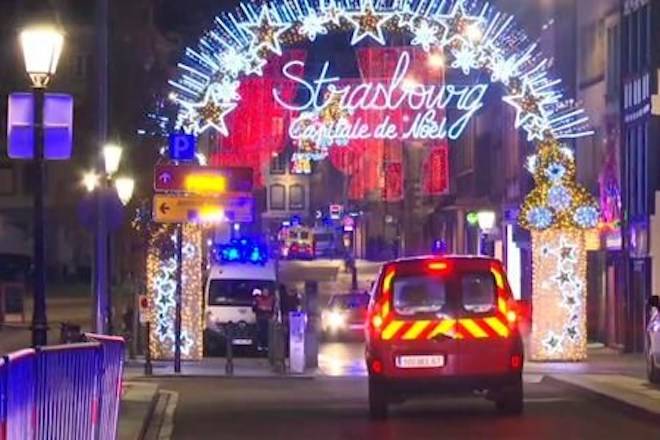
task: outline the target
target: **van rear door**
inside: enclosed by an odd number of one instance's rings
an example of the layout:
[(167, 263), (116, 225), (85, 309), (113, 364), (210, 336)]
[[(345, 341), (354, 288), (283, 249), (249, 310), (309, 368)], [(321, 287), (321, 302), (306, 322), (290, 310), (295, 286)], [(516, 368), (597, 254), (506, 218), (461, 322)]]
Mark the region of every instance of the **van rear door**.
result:
[(470, 376), (483, 376), (505, 374), (511, 370), (511, 356), (516, 350), (515, 344), (519, 342), (516, 332), (512, 331), (507, 322), (507, 305), (510, 299), (510, 295), (502, 273), (496, 268), (484, 268), (480, 269), (467, 269), (456, 274), (459, 296), (458, 312), (459, 322), (458, 328), (461, 334), (458, 344), (460, 361), (459, 371), (461, 375)]

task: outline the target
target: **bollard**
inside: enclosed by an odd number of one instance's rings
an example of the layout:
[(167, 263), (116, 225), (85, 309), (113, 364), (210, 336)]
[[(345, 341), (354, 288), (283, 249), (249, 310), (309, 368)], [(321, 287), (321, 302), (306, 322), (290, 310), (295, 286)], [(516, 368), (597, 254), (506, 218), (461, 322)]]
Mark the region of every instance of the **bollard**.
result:
[(225, 326), (226, 353), (226, 360), (225, 371), (228, 376), (232, 376), (234, 373), (233, 350), (233, 337), (234, 333), (233, 328), (233, 324), (230, 320)]
[(273, 370), (279, 374), (284, 374), (285, 370), (285, 343), (284, 328), (283, 324), (273, 319), (270, 326), (271, 328), (270, 334), (271, 338), (269, 342), (269, 355), (273, 369)]
[(146, 333), (145, 338), (146, 339), (145, 344), (146, 345), (145, 350), (145, 364), (144, 366), (145, 376), (150, 376), (153, 374), (153, 370), (149, 343), (150, 339), (150, 328), (151, 326), (148, 320), (145, 325), (146, 329), (145, 330)]
[(305, 311), (307, 315), (307, 322), (305, 332), (305, 345), (304, 349), (307, 368), (318, 368), (318, 362), (319, 341), (320, 325), (320, 318), (318, 298), (318, 283), (315, 281), (307, 281), (305, 284)]
[(289, 312), (289, 363), (291, 372), (299, 374), (304, 373), (305, 367), (305, 328), (307, 319), (305, 313), (301, 312)]

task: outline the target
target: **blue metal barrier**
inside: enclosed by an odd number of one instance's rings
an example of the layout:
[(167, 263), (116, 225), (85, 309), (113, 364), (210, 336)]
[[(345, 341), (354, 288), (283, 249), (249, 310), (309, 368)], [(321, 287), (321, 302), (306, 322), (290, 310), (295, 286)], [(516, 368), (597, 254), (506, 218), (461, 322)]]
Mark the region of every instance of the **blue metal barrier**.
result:
[(0, 358), (0, 440), (4, 440), (6, 437), (6, 386), (7, 388), (6, 379), (6, 363), (4, 358)]
[(93, 334), (86, 334), (87, 341), (88, 340), (100, 343), (103, 355), (102, 369), (101, 388), (100, 425), (103, 429), (99, 433), (98, 440), (114, 440), (116, 437), (116, 432), (122, 388), (122, 377), (124, 358), (124, 348), (125, 344), (123, 338), (117, 337)]
[(22, 439), (33, 439), (35, 434), (35, 408), (36, 378), (36, 352), (31, 349), (25, 349), (11, 354), (5, 357), (5, 412), (6, 416), (5, 435), (7, 440)]
[(81, 343), (39, 348), (37, 352), (37, 383), (36, 406), (37, 430), (35, 438), (46, 440), (56, 439), (61, 440), (95, 439), (98, 432), (101, 369), (102, 365), (102, 351), (99, 343)]
[(95, 335), (87, 335), (90, 342), (23, 350), (0, 358), (0, 440), (114, 440), (116, 436), (119, 404), (121, 393), (124, 353), (124, 339)]

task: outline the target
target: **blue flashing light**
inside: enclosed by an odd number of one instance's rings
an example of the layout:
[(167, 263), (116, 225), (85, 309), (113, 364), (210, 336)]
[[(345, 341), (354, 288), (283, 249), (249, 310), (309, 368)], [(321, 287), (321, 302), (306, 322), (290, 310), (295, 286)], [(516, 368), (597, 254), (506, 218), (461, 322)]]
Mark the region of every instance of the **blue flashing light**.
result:
[(233, 240), (227, 244), (216, 245), (213, 247), (212, 256), (215, 263), (241, 263), (264, 264), (268, 261), (268, 254), (266, 246), (256, 242), (243, 238), (237, 240)]
[(440, 240), (435, 240), (432, 247), (432, 253), (435, 255), (443, 255), (447, 253), (448, 249), (448, 245), (447, 245), (446, 241), (442, 240), (438, 239)]

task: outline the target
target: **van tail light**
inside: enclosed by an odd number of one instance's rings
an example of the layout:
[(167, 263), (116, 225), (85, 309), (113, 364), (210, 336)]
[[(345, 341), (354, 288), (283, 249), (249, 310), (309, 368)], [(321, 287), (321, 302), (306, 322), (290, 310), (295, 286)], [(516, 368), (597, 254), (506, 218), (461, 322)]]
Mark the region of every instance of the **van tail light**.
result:
[(515, 324), (517, 323), (518, 317), (516, 311), (510, 309), (510, 310), (507, 311), (506, 316), (507, 322), (511, 325)]
[(391, 291), (395, 272), (394, 270), (389, 270), (385, 275), (383, 279), (382, 289), (377, 302), (373, 307), (368, 315), (367, 319), (368, 327), (372, 336), (379, 337), (390, 314)]
[(510, 363), (511, 369), (516, 370), (520, 370), (522, 367), (523, 362), (523, 358), (522, 355), (518, 354), (513, 354), (510, 359)]
[(370, 363), (370, 372), (376, 375), (379, 375), (383, 373), (383, 362), (378, 359), (372, 359)]
[(428, 270), (432, 272), (444, 272), (444, 271), (448, 270), (449, 266), (447, 262), (443, 261), (432, 261), (427, 264), (427, 270)]

